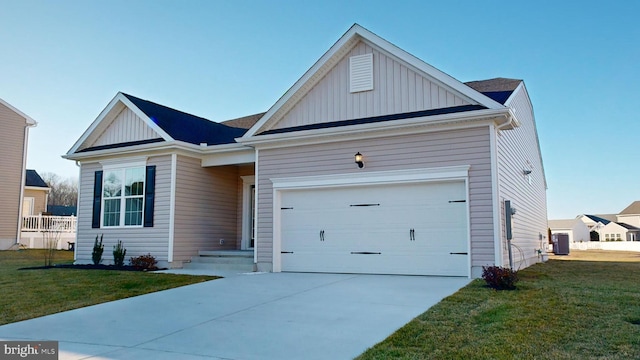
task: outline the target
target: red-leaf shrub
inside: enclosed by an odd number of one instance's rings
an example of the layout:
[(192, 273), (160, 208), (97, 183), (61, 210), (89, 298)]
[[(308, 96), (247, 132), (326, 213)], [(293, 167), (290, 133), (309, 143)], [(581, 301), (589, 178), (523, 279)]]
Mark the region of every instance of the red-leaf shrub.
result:
[(516, 288), (515, 283), (519, 280), (517, 275), (517, 271), (513, 270), (509, 268), (496, 266), (483, 266), (482, 278), (484, 279), (488, 286), (494, 289), (499, 290), (512, 290)]
[(154, 256), (150, 254), (145, 254), (147, 255), (143, 255), (136, 257), (130, 257), (130, 265), (138, 269), (145, 270), (157, 270), (157, 265), (156, 267), (157, 262)]

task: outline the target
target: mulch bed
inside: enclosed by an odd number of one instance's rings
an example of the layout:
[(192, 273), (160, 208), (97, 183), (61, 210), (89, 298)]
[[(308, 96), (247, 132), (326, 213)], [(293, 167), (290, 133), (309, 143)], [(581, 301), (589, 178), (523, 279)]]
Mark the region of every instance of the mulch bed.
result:
[(51, 266), (29, 267), (21, 268), (18, 270), (33, 270), (52, 269), (59, 268), (70, 269), (93, 270), (106, 270), (129, 271), (149, 271), (166, 270), (166, 268), (160, 268), (144, 269), (132, 266), (119, 266), (99, 264), (98, 265), (90, 264), (60, 264)]

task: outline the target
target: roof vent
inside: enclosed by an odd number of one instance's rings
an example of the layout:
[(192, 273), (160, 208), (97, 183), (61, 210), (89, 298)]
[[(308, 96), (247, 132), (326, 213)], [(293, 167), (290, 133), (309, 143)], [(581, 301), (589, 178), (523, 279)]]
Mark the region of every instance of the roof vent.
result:
[(350, 57), (350, 93), (373, 90), (373, 53), (359, 55)]

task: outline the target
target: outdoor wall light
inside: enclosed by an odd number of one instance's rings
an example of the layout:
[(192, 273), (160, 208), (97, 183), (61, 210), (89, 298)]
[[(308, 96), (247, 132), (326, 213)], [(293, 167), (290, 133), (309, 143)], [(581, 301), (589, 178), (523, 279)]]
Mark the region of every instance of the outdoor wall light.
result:
[(360, 168), (364, 168), (363, 155), (359, 152), (358, 151), (355, 155), (355, 162), (358, 166)]

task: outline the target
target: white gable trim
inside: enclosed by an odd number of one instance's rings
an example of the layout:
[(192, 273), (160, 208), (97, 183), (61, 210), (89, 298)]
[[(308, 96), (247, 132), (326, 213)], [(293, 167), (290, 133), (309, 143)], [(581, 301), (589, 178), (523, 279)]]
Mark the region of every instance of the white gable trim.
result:
[(506, 107), (462, 83), (454, 78), (419, 59), (357, 24), (355, 24), (295, 83), (252, 128), (247, 131), (243, 137), (245, 139), (253, 136), (272, 120), (277, 121), (281, 115), (281, 110), (288, 109), (303, 96), (300, 92), (304, 87), (311, 87), (308, 83), (317, 81), (331, 68), (361, 39), (401, 60), (416, 69), (457, 92), (490, 109), (498, 109)]
[(113, 110), (120, 104), (128, 108), (133, 112), (148, 126), (156, 132), (166, 141), (173, 141), (174, 139), (170, 136), (156, 124), (143, 112), (136, 106), (122, 93), (118, 92), (114, 98), (109, 103), (67, 153), (67, 156), (74, 154), (91, 136), (97, 129), (106, 127), (107, 124), (102, 123), (106, 121), (112, 122), (116, 117), (109, 117)]
[(17, 114), (25, 119), (28, 126), (37, 126), (37, 122), (33, 119), (24, 113), (2, 99), (0, 97), (0, 104), (4, 105), (5, 106)]

